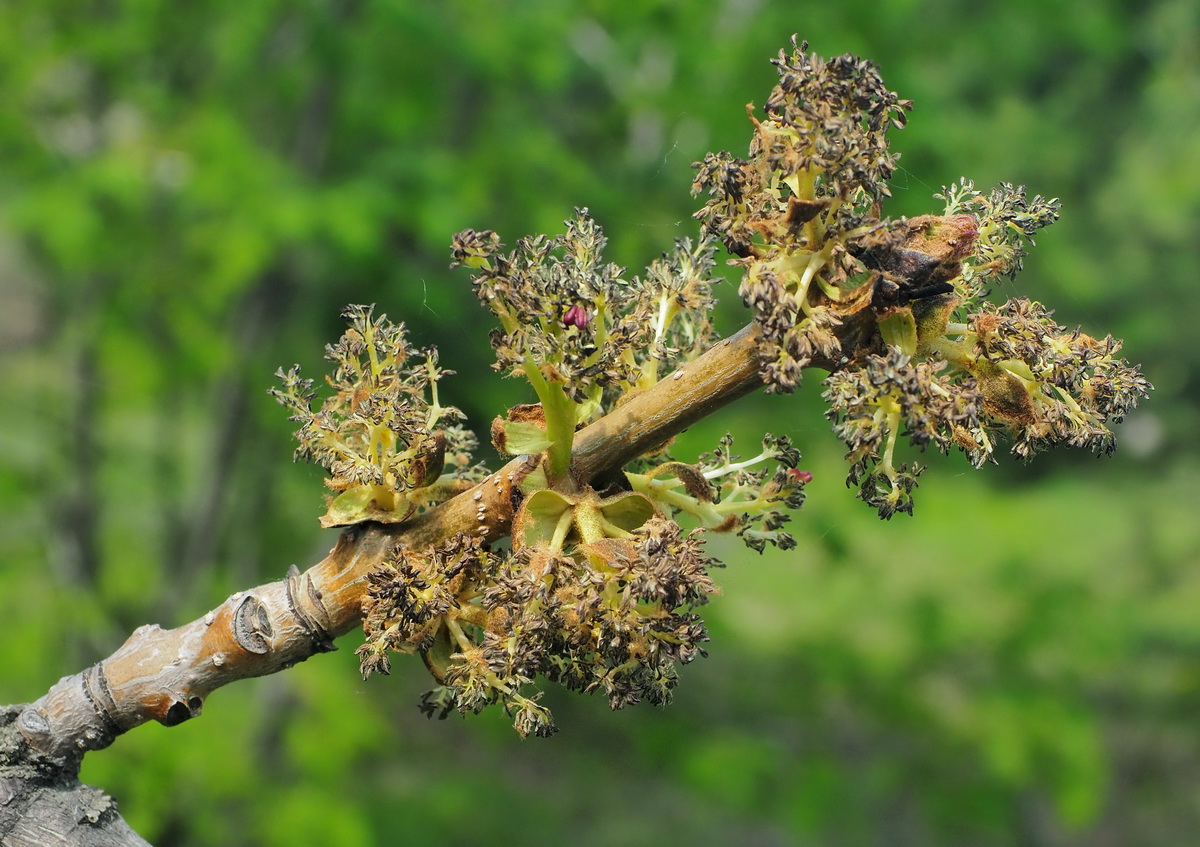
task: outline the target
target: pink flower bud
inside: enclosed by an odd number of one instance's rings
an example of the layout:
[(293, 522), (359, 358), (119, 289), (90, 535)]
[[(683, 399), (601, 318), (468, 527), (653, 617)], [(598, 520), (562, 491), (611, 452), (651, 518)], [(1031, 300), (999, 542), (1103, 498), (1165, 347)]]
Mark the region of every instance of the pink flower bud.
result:
[(589, 323), (589, 317), (583, 305), (577, 303), (569, 308), (563, 317), (563, 324), (566, 326), (574, 326), (578, 328), (583, 328)]

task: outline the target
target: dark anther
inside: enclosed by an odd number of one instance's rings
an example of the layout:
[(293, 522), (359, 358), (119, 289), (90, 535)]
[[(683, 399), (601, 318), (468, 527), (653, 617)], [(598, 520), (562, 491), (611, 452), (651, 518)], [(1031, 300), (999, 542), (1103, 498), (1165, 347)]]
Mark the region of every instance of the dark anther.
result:
[(955, 290), (954, 286), (948, 282), (936, 282), (913, 289), (909, 289), (905, 293), (908, 301), (912, 301), (934, 297), (940, 295), (953, 293)]

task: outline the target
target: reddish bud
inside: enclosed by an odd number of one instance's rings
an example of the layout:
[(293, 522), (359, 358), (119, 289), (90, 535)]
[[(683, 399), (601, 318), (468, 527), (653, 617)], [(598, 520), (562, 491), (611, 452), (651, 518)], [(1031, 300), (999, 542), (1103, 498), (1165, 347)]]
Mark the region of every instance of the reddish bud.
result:
[(793, 469), (788, 469), (788, 476), (793, 483), (806, 484), (812, 481), (813, 477), (812, 472), (805, 470)]
[(565, 326), (574, 326), (578, 328), (583, 328), (589, 323), (589, 317), (583, 305), (577, 303), (569, 308), (563, 316), (563, 322)]
[(960, 215), (951, 216), (950, 220), (953, 226), (957, 227), (962, 237), (973, 240), (979, 236), (978, 222), (974, 215), (966, 214), (958, 214)]

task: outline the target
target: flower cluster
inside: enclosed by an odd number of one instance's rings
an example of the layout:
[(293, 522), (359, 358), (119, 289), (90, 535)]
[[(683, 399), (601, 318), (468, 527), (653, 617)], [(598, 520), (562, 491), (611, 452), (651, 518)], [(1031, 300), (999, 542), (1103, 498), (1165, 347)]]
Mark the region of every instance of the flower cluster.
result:
[(538, 703), (537, 678), (545, 678), (573, 690), (604, 693), (614, 709), (642, 701), (667, 703), (678, 678), (677, 666), (701, 656), (708, 632), (694, 608), (705, 603), (715, 589), (707, 570), (716, 563), (705, 555), (700, 537), (659, 516), (639, 494), (601, 500), (592, 493), (569, 499), (543, 489), (523, 506), (514, 531), (514, 550), (505, 557), (486, 552), (476, 538), (459, 535), (443, 549), (424, 555), (400, 549), (370, 577), (364, 624), (367, 641), (359, 650), (363, 675), (390, 670), (389, 652), (419, 652), (439, 685), (423, 698), (423, 712), (445, 718), (450, 712), (476, 713), (495, 703), (506, 709), (521, 735), (548, 735), (555, 731), (552, 714)]
[(970, 317), (961, 345), (970, 345), (967, 365), (978, 381), (987, 411), (1011, 430), (1014, 436), (1013, 453), (1026, 459), (1041, 449), (1061, 443), (1110, 455), (1116, 446), (1108, 424), (1118, 422), (1152, 389), (1143, 375), (1126, 361), (1116, 356), (1122, 344), (1111, 335), (1099, 340), (1077, 330), (1069, 331), (1052, 320), (1052, 313), (1039, 303), (1019, 298), (998, 307), (986, 304)]
[(849, 445), (850, 483), (859, 485), (859, 496), (888, 518), (897, 511), (912, 512), (912, 492), (920, 468), (894, 465), (897, 438), (903, 433), (921, 450), (931, 442), (944, 452), (954, 447), (962, 448), (976, 468), (992, 458), (996, 443), (1006, 434), (1012, 439), (1012, 454), (1028, 459), (1038, 451), (1059, 444), (1110, 454), (1116, 445), (1109, 425), (1120, 421), (1152, 388), (1138, 369), (1116, 356), (1121, 344), (1110, 336), (1100, 339), (1061, 327), (1042, 304), (1018, 297), (999, 307), (985, 303), (963, 325), (947, 327), (952, 336), (923, 341), (921, 348), (937, 351), (930, 359), (915, 361), (898, 346), (890, 346), (886, 355), (872, 355), (826, 379), (825, 399), (838, 436)]
[(301, 378), (298, 366), (276, 372), (284, 385), (270, 393), (292, 413), (290, 419), (298, 422), (296, 458), (317, 462), (333, 475), (326, 483), (336, 493), (320, 523), (327, 528), (370, 520), (393, 523), (456, 492), (473, 474), (467, 468), (475, 437), (454, 423), (463, 417), (457, 409), (438, 403), (437, 381), (449, 372), (438, 368), (435, 350), (412, 350), (403, 324), (391, 324), (383, 314), (375, 318), (372, 307), (351, 305), (342, 314), (350, 326), (337, 343), (326, 346), (326, 359), (335, 366), (327, 380), (333, 392), (312, 409), (318, 395), (312, 380)]
[(706, 231), (721, 238), (744, 273), (739, 292), (757, 323), (760, 372), (770, 391), (791, 391), (799, 384), (803, 370), (814, 365), (831, 370), (825, 393), (836, 432), (849, 446), (849, 484), (885, 518), (910, 510), (920, 466), (895, 462), (897, 441), (904, 435), (916, 447), (962, 448), (976, 467), (990, 459), (1000, 436), (1011, 435), (1014, 453), (1023, 458), (1057, 442), (1107, 452), (1113, 444), (1109, 424), (1119, 420), (1151, 387), (1136, 369), (1116, 356), (1119, 342), (1064, 331), (1040, 305), (1017, 299), (999, 308), (980, 304), (987, 281), (1017, 274), (1038, 230), (1058, 219), (1059, 203), (1005, 183), (985, 194), (967, 180), (943, 189), (944, 212), (893, 221), (879, 215), (896, 158), (888, 150), (886, 130), (903, 125), (908, 103), (887, 90), (873, 65), (848, 55), (825, 61), (793, 43), (793, 52), (777, 57), (779, 82), (766, 103), (763, 120), (752, 119), (754, 132), (747, 160), (717, 153), (698, 163), (694, 191), (708, 192), (709, 200), (697, 214)]
[(712, 197), (697, 214), (707, 229), (719, 234), (732, 254), (745, 257), (778, 246), (789, 238), (814, 249), (823, 234), (855, 225), (855, 212), (864, 213), (889, 192), (886, 183), (893, 173), (896, 157), (889, 152), (886, 131), (890, 125), (903, 126), (910, 104), (888, 91), (874, 64), (848, 54), (827, 60), (807, 51), (807, 42), (794, 42), (790, 55), (782, 50), (774, 61), (780, 80), (766, 101), (764, 121), (755, 120), (749, 160), (731, 157), (728, 153), (711, 154), (698, 164), (694, 190), (708, 192)]
[(525, 545), (510, 557), (482, 601), (491, 619), (502, 626), (485, 640), (483, 649), (505, 673), (520, 679), (537, 673), (572, 690), (603, 692), (614, 710), (644, 700), (658, 705), (668, 702), (677, 679), (676, 664), (686, 664), (704, 653), (700, 645), (709, 639), (701, 618), (691, 610), (706, 602), (715, 589), (707, 570), (713, 565), (695, 533), (685, 533), (673, 522), (654, 515), (634, 530), (618, 537), (606, 536), (557, 552), (552, 544)]
[(851, 462), (847, 485), (857, 486), (860, 498), (877, 509), (882, 518), (889, 518), (898, 512), (912, 514), (912, 492), (924, 467), (915, 463), (896, 465), (895, 452), (900, 434), (905, 433), (911, 443), (922, 450), (931, 443), (944, 452), (957, 445), (977, 462), (990, 453), (990, 442), (979, 424), (983, 401), (971, 378), (956, 381), (946, 373), (946, 362), (914, 361), (897, 347), (890, 347), (886, 355), (870, 355), (858, 367), (837, 371), (826, 380), (824, 398), (829, 405), (827, 415), (835, 422), (834, 431), (850, 448), (846, 458)]
[(967, 215), (979, 221), (978, 242), (962, 267), (957, 289), (968, 299), (980, 296), (986, 280), (992, 276), (1012, 278), (1021, 270), (1035, 233), (1058, 219), (1061, 205), (1057, 198), (1048, 199), (1038, 195), (1028, 198), (1023, 187), (1003, 182), (986, 194), (977, 190), (972, 181), (963, 178), (957, 185), (944, 187), (936, 197), (945, 201), (947, 215)]
[(802, 370), (812, 364), (834, 365), (843, 355), (837, 330), (844, 314), (861, 309), (868, 270), (852, 251), (857, 240), (880, 229), (875, 213), (881, 199), (889, 195), (887, 185), (897, 158), (888, 150), (887, 128), (903, 126), (910, 104), (886, 89), (875, 66), (849, 54), (828, 60), (806, 52), (807, 43), (793, 43), (793, 51), (774, 60), (780, 80), (766, 102), (764, 120), (751, 119), (755, 128), (748, 160), (714, 153), (698, 164), (693, 193), (706, 192), (711, 198), (697, 214), (707, 232), (719, 237), (745, 270), (739, 292), (761, 330), (760, 354), (762, 375), (770, 390), (791, 391), (799, 384)]
[(542, 406), (536, 434), (529, 429), (530, 418), (500, 422), (497, 445), (511, 453), (547, 451), (552, 478), (565, 474), (572, 434), (578, 425), (612, 407), (623, 395), (652, 386), (667, 370), (703, 351), (714, 336), (710, 320), (714, 244), (706, 239), (697, 246), (684, 239), (650, 266), (645, 277), (626, 278), (624, 269), (602, 260), (606, 237), (584, 208), (566, 223), (566, 232), (554, 238), (539, 236), (519, 240), (515, 250), (505, 253), (496, 233), (466, 230), (454, 237), (452, 262), (479, 271), (473, 281), (478, 298), (494, 312), (502, 327), (491, 336), (499, 370), (523, 375), (532, 385)]
[[(795, 548), (795, 539), (781, 528), (790, 520), (790, 512), (800, 508), (804, 501), (804, 485), (811, 480), (811, 473), (796, 469), (801, 456), (786, 437), (764, 436), (761, 453), (744, 461), (732, 452), (733, 437), (728, 434), (721, 438), (716, 449), (701, 456), (695, 465), (667, 460), (641, 473), (626, 471), (625, 475), (634, 489), (652, 499), (661, 508), (689, 515), (704, 528), (717, 531), (735, 531), (751, 549), (762, 552), (768, 544), (784, 549)], [(774, 461), (774, 467), (764, 464)]]
[(387, 674), (390, 670), (390, 652), (431, 654), (440, 637), (444, 638), (447, 627), (470, 619), (470, 602), (492, 558), (482, 547), (479, 538), (459, 533), (440, 548), (425, 552), (410, 551), (401, 546), (396, 547), (380, 566), (368, 575), (367, 601), (364, 610), (364, 632), (367, 640), (357, 651), (364, 676), (377, 672)]

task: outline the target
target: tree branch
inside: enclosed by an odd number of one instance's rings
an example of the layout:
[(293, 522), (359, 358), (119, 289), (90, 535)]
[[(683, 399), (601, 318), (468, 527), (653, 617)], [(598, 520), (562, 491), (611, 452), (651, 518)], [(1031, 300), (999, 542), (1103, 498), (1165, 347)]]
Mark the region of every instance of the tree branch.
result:
[[(316, 653), (335, 649), (332, 640), (359, 625), (366, 576), (398, 542), (414, 549), (429, 548), (462, 531), (493, 540), (508, 534), (521, 478), (537, 465), (533, 456), (517, 457), (466, 492), (400, 525), (362, 524), (344, 530), (327, 557), (302, 574), (293, 569), (285, 579), (234, 594), (203, 617), (170, 631), (153, 624), (139, 627), (114, 654), (89, 668), (59, 681), (45, 695), (22, 710), (14, 725), (28, 749), (58, 762), (63, 771), (76, 771), (84, 753), (108, 746), (119, 735), (152, 719), (169, 727), (199, 715), (209, 694), (223, 684), (284, 670)], [(749, 326), (576, 435), (572, 470), (582, 481), (619, 466), (660, 445), (691, 424), (759, 386), (754, 350), (756, 333)]]

